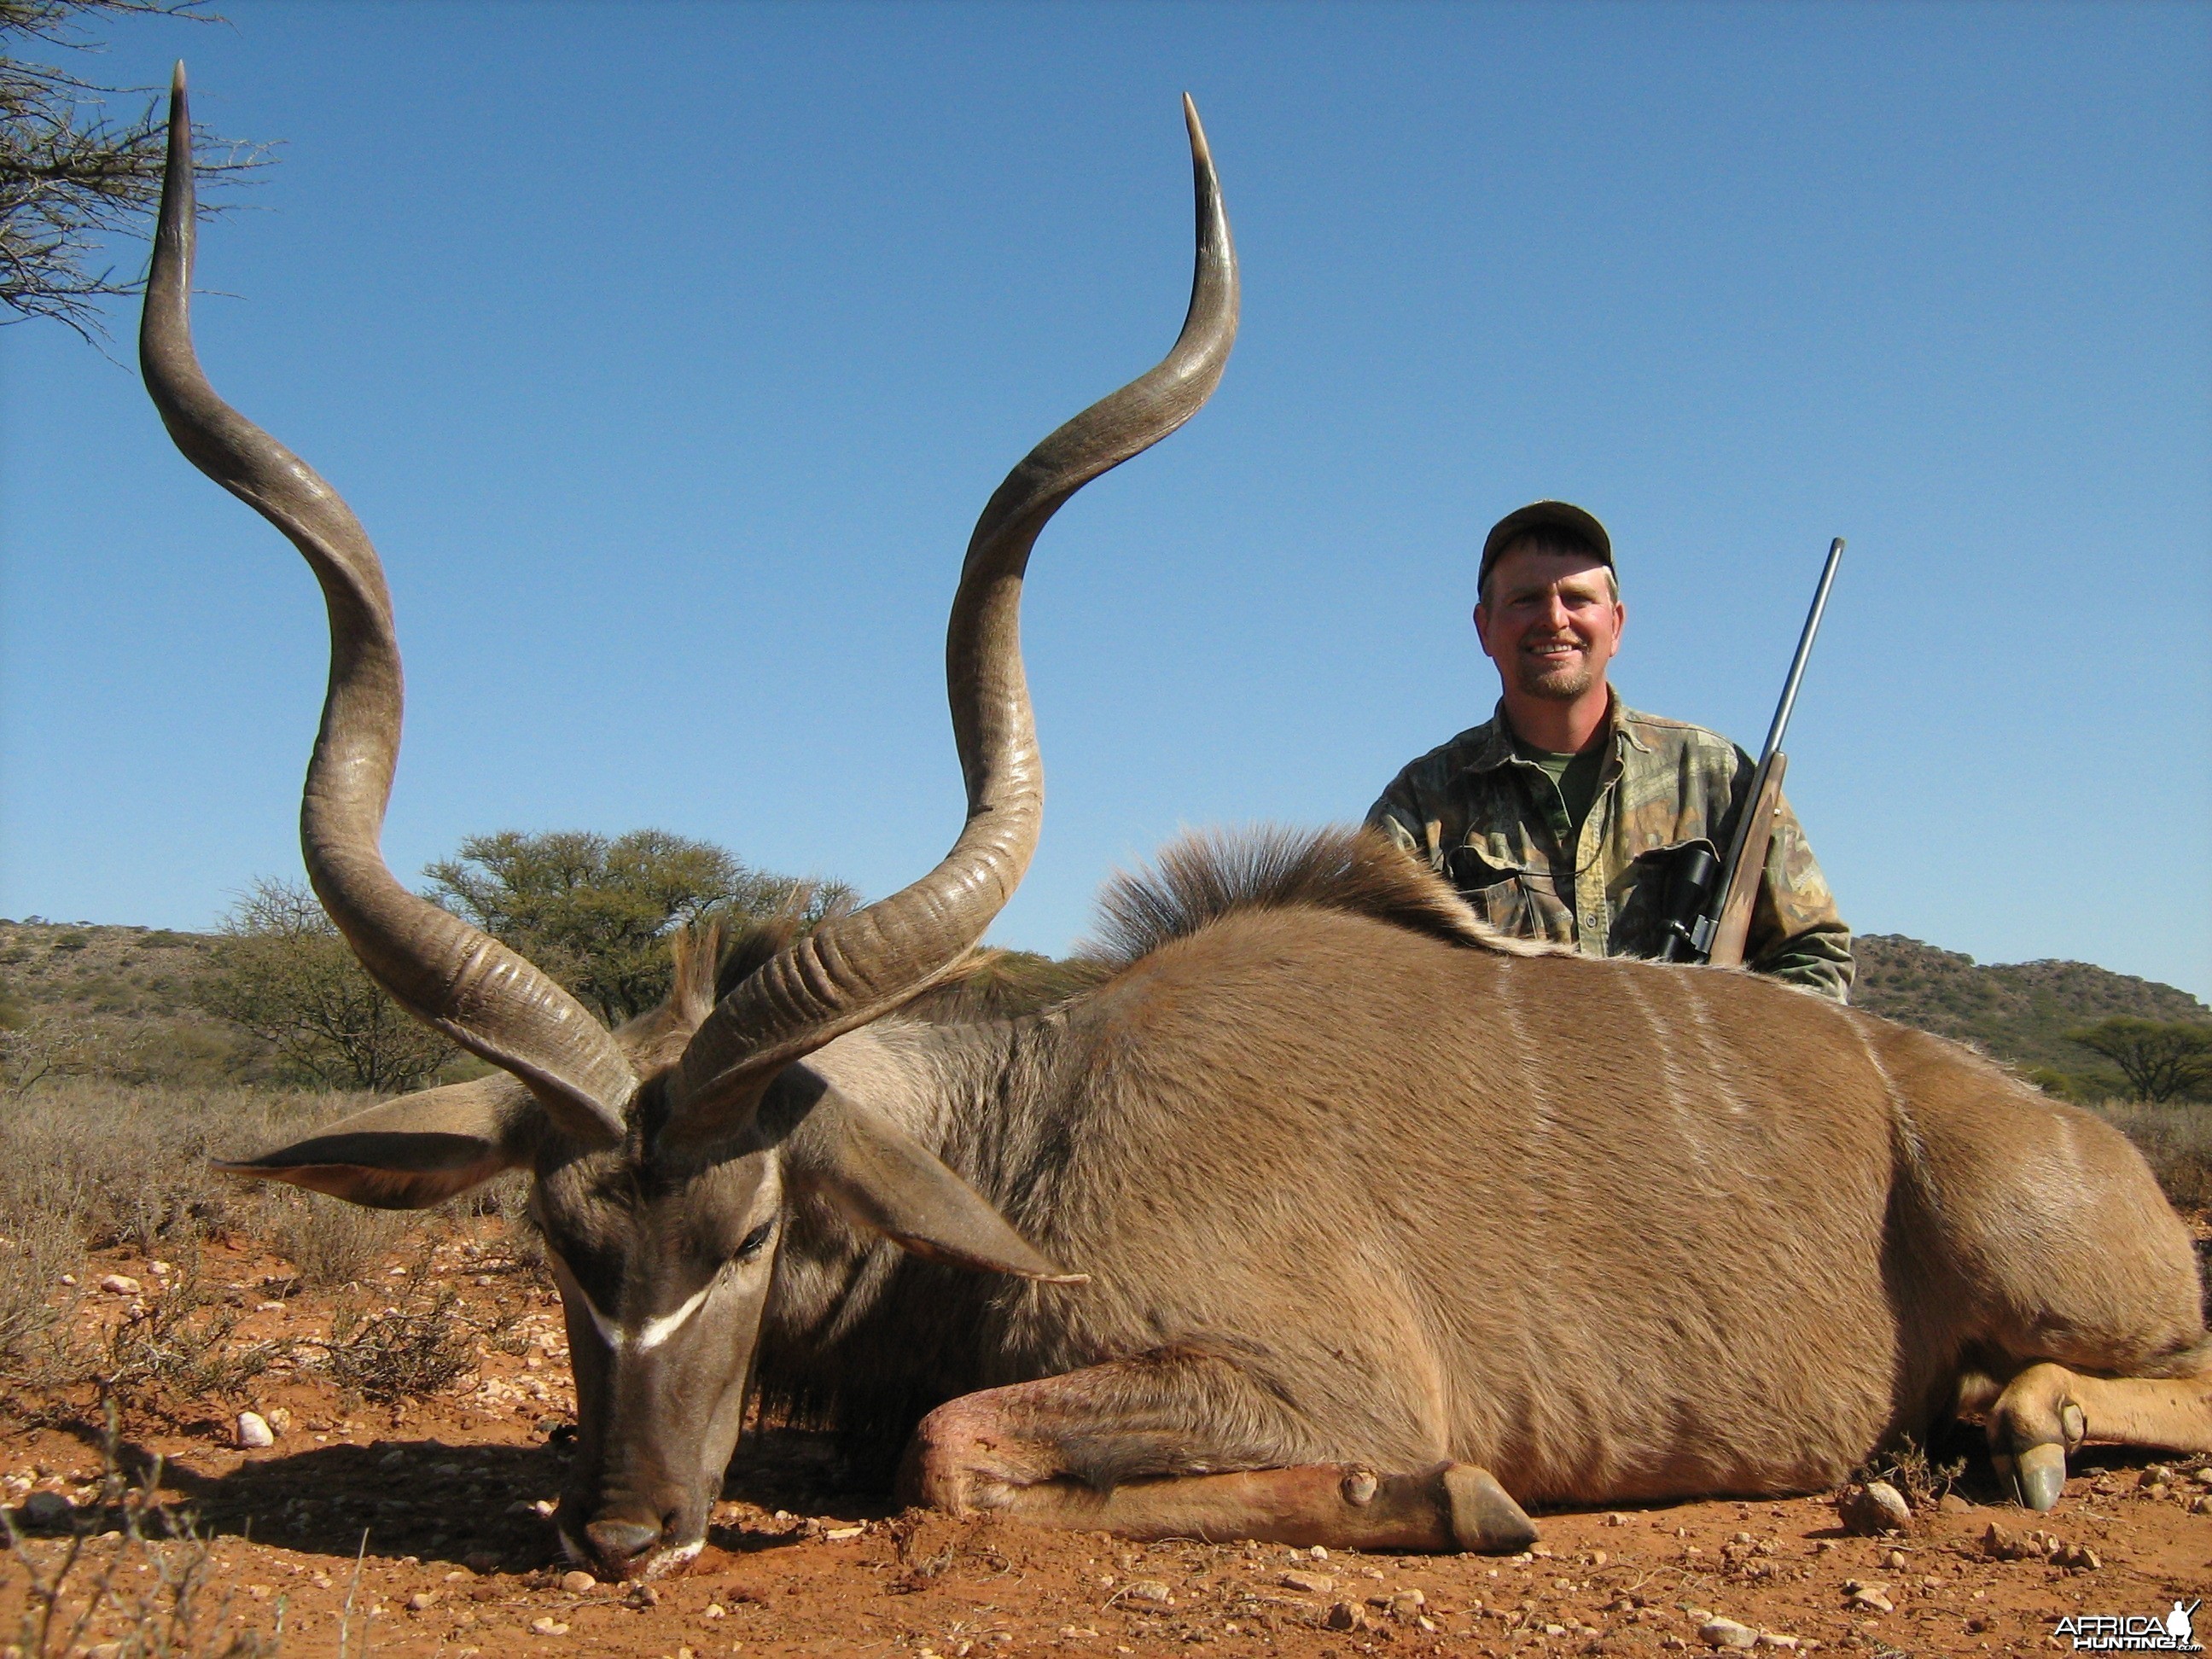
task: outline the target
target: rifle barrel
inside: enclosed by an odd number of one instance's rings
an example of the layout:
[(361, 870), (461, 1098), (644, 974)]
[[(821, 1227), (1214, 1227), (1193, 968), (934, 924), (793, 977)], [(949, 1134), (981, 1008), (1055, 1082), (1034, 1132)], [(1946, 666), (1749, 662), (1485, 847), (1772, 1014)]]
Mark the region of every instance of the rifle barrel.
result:
[(1833, 539), (1786, 679), (1785, 684), (1760, 757), (1762, 765), (1779, 750), (1792, 713), (1803, 672), (1823, 615), (1845, 540), (1839, 537)]

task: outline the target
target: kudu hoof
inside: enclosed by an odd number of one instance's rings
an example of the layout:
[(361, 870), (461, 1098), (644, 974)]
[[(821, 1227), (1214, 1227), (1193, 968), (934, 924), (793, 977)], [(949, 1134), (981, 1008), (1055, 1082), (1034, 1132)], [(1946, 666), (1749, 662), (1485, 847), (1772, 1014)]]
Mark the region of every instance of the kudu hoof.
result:
[(2067, 1454), (2081, 1444), (2089, 1426), (2079, 1402), (2068, 1396), (2070, 1377), (2057, 1365), (2035, 1365), (2011, 1382), (1990, 1417), (1989, 1433), (1996, 1470), (2019, 1504), (2035, 1512), (2047, 1511), (2057, 1503), (2064, 1490)]
[(2018, 1504), (2039, 1513), (2053, 1508), (2062, 1496), (2067, 1474), (2064, 1447), (2055, 1443), (2045, 1443), (2023, 1449), (2008, 1456), (1999, 1455), (1992, 1460)]
[(1486, 1468), (1464, 1463), (1450, 1463), (1441, 1474), (1453, 1538), (1459, 1550), (1468, 1553), (1512, 1553), (1528, 1548), (1538, 1538), (1537, 1529), (1527, 1514)]

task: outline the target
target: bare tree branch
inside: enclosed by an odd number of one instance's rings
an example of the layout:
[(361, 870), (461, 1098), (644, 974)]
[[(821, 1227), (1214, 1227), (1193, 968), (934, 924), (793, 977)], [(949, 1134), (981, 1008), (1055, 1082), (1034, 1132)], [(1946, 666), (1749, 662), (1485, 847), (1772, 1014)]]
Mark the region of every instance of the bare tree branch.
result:
[[(0, 325), (36, 317), (58, 321), (88, 340), (106, 336), (97, 301), (139, 292), (143, 281), (99, 263), (107, 238), (139, 235), (158, 204), (166, 138), (159, 88), (113, 88), (18, 55), (27, 42), (88, 54), (102, 49), (87, 34), (87, 20), (102, 15), (151, 15), (203, 22), (222, 21), (200, 0), (0, 0), (0, 306), (15, 314), (0, 317)], [(269, 160), (265, 147), (223, 140), (195, 125), (194, 143), (202, 185), (231, 184)], [(125, 115), (109, 113), (108, 99), (129, 99), (136, 107)], [(202, 198), (203, 215), (222, 211)]]

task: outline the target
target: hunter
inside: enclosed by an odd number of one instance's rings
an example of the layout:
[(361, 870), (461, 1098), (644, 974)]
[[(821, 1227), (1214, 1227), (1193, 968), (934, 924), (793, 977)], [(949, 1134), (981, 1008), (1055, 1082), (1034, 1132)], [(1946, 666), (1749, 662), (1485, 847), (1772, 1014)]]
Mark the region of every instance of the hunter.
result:
[[(1371, 808), (1367, 819), (1449, 878), (1492, 924), (1514, 936), (1551, 940), (1593, 956), (1657, 956), (1671, 874), (1685, 848), (1701, 845), (1724, 855), (1755, 768), (1750, 756), (1717, 732), (1626, 708), (1607, 681), (1626, 619), (1607, 532), (1591, 514), (1565, 502), (1545, 501), (1509, 513), (1488, 534), (1482, 550), (1474, 620), (1482, 647), (1498, 670), (1503, 695), (1492, 717), (1406, 766)], [(1796, 817), (1784, 801), (1775, 824), (1744, 950), (1747, 967), (1842, 1002), (1854, 977), (1850, 937)]]

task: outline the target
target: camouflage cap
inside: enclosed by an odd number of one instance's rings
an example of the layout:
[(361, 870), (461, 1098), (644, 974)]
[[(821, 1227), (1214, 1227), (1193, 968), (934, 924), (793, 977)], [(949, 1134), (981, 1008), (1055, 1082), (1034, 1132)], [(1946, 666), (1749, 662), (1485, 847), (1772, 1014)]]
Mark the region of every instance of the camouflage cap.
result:
[(1609, 537), (1602, 524), (1588, 511), (1562, 501), (1541, 500), (1520, 507), (1498, 521), (1485, 540), (1478, 575), (1478, 592), (1486, 586), (1488, 575), (1502, 551), (1524, 532), (1553, 529), (1563, 531), (1589, 545), (1608, 568), (1613, 568), (1613, 556)]

